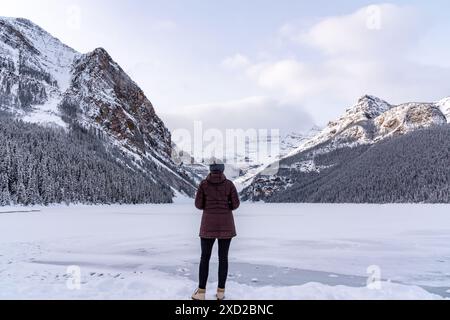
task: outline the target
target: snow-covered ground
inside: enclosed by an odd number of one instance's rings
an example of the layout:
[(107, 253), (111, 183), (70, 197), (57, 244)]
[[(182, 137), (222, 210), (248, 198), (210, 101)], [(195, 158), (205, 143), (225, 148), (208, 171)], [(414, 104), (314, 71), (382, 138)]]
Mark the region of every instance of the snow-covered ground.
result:
[[(227, 288), (227, 298), (234, 299), (433, 299), (450, 296), (450, 207), (445, 205), (339, 205), (267, 204), (244, 204), (235, 216), (239, 236), (233, 240), (230, 256), (230, 276)], [(195, 288), (199, 255), (198, 230), (201, 214), (185, 199), (173, 205), (106, 206), (58, 206), (46, 208), (0, 208), (0, 298), (86, 299), (187, 299)], [(212, 260), (208, 298), (213, 298), (216, 281), (216, 255)], [(381, 281), (367, 286), (368, 271), (381, 274)], [(81, 273), (79, 289), (76, 275), (79, 269)]]

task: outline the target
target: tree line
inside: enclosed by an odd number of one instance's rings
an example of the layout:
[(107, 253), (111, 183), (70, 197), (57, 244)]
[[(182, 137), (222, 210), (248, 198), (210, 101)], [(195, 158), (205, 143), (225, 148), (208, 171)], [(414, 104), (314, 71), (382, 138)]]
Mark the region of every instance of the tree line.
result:
[[(112, 147), (107, 147), (101, 136), (92, 131), (73, 124), (70, 130), (40, 126), (14, 119), (6, 113), (0, 113), (0, 205), (20, 204), (27, 205), (62, 203), (102, 204), (121, 203), (125, 204), (148, 203), (167, 203), (172, 201), (173, 193), (171, 189), (153, 176), (150, 171), (142, 170), (129, 159), (119, 150)], [(148, 169), (157, 170), (156, 166)]]

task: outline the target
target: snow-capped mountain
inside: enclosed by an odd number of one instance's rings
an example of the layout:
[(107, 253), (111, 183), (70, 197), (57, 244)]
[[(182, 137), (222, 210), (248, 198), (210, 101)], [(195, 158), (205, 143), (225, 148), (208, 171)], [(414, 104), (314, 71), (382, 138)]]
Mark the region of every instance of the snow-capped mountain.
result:
[(61, 42), (33, 23), (24, 19), (0, 18), (0, 94), (0, 104), (2, 109), (11, 111), (22, 116), (29, 122), (52, 123), (63, 126), (65, 125), (61, 119), (57, 104), (62, 98), (62, 94), (69, 88), (71, 80), (71, 67), (75, 58), (81, 55)]
[(280, 144), (280, 159), (290, 154), (302, 145), (321, 132), (323, 129), (318, 126), (313, 126), (310, 130), (303, 132), (292, 132), (286, 135), (281, 139)]
[[(262, 171), (269, 165), (275, 161), (282, 159), (288, 155), (315, 136), (322, 130), (319, 127), (315, 126), (304, 132), (292, 132), (282, 137), (279, 137), (277, 154), (273, 157), (258, 157), (259, 150), (257, 141), (249, 141), (247, 149), (251, 152), (249, 157), (234, 165), (239, 169), (236, 170), (239, 174), (232, 177), (239, 191), (251, 183), (252, 179)], [(267, 145), (271, 143), (271, 141), (258, 141)], [(256, 159), (260, 161), (245, 161), (245, 160)]]
[[(329, 123), (321, 132), (306, 141), (275, 164), (279, 169), (277, 174), (266, 174), (265, 169), (249, 179), (251, 183), (242, 191), (245, 199), (264, 199), (282, 191), (289, 190), (294, 184), (292, 177), (301, 174), (319, 176), (323, 172), (328, 172), (337, 166), (337, 161), (331, 160), (335, 157), (342, 158), (342, 153), (362, 147), (375, 145), (388, 139), (405, 135), (423, 129), (444, 126), (448, 123), (449, 99), (445, 99), (435, 103), (407, 103), (399, 105), (393, 105), (376, 97), (367, 95), (360, 98), (354, 106), (350, 108), (338, 119)], [(325, 158), (330, 158), (326, 161), (317, 161)], [(273, 163), (269, 168), (274, 167)]]
[(294, 149), (289, 155), (294, 155), (305, 150), (307, 150), (330, 140), (334, 140), (334, 147), (338, 148), (347, 145), (371, 143), (385, 139), (391, 135), (407, 133), (418, 128), (427, 127), (435, 124), (439, 125), (446, 121), (450, 118), (450, 98), (444, 99), (435, 103), (407, 103), (399, 105), (393, 105), (379, 98), (369, 95), (365, 95), (359, 99), (355, 105), (347, 110), (341, 117), (334, 121), (332, 121), (317, 135), (301, 144), (298, 148)]
[(366, 122), (373, 119), (392, 108), (390, 104), (385, 101), (373, 96), (366, 95), (360, 98), (356, 104), (351, 108), (347, 109), (345, 113), (338, 119), (330, 122), (322, 131), (310, 139), (306, 141), (288, 155), (295, 154), (313, 147), (331, 139), (340, 135), (344, 139), (348, 137), (351, 138), (356, 138), (362, 142), (366, 137), (361, 127)]
[(436, 104), (430, 103), (407, 103), (392, 108), (374, 119), (374, 134), (372, 138), (374, 142), (382, 140), (393, 135), (404, 135), (417, 129), (440, 125), (447, 123), (447, 118)]
[(124, 156), (132, 160), (137, 167), (148, 172), (155, 181), (163, 181), (175, 190), (193, 195), (195, 187), (187, 172), (171, 160), (172, 153), (171, 134), (157, 114), (142, 90), (137, 85), (110, 56), (104, 49), (100, 48), (86, 54), (82, 54), (69, 47), (29, 20), (17, 18), (0, 18), (0, 110), (9, 112), (26, 121), (49, 126), (57, 126), (69, 129), (74, 124), (93, 131), (106, 140), (108, 144), (122, 150)]
[(447, 97), (435, 103), (446, 117), (448, 122), (450, 123), (450, 97)]
[[(247, 184), (249, 180), (268, 165), (273, 162), (284, 157), (297, 148), (303, 143), (318, 133), (321, 129), (316, 126), (305, 132), (292, 132), (281, 137), (277, 134), (271, 135), (269, 131), (265, 134), (265, 130), (260, 133), (249, 130), (245, 136), (234, 139), (226, 139), (228, 144), (224, 151), (224, 155), (226, 167), (225, 173), (228, 178), (234, 181), (239, 189)], [(186, 170), (192, 173), (195, 180), (202, 179), (208, 175), (209, 171), (209, 164), (213, 161), (214, 157), (204, 158), (202, 152), (199, 152), (194, 156), (174, 145), (173, 148), (173, 158), (175, 162), (184, 166)], [(204, 147), (203, 151), (210, 148), (210, 142), (204, 143)], [(219, 143), (217, 143), (216, 148), (224, 147)], [(219, 162), (224, 160), (221, 156)], [(238, 145), (238, 140), (243, 145)]]
[(405, 134), (418, 128), (422, 128), (445, 123), (448, 119), (445, 115), (450, 109), (450, 99), (441, 101), (436, 103), (407, 103), (399, 105), (393, 105), (379, 98), (369, 95), (365, 95), (359, 99), (355, 105), (347, 110), (341, 117), (334, 121), (331, 121), (320, 133), (303, 143), (297, 148), (287, 155), (291, 156), (326, 142), (333, 141), (332, 148), (338, 148), (349, 145), (366, 144), (370, 144), (384, 139), (392, 135), (401, 134)]

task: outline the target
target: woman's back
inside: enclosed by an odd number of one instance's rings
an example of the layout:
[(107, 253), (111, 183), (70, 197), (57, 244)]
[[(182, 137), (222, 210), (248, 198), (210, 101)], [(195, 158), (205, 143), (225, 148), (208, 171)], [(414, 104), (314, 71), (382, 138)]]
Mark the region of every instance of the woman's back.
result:
[(199, 286), (192, 296), (193, 300), (205, 300), (206, 287), (209, 271), (209, 264), (212, 248), (217, 238), (218, 240), (219, 269), (218, 274), (219, 278), (217, 292), (216, 296), (219, 301), (225, 299), (225, 286), (228, 273), (228, 254), (232, 238), (236, 236), (235, 224), (232, 211), (238, 209), (240, 202), (236, 188), (231, 180), (227, 180), (223, 173), (225, 168), (223, 164), (218, 164), (214, 163), (210, 168), (210, 173), (206, 179), (201, 183), (196, 194), (195, 205), (198, 209), (203, 210), (202, 222), (200, 230), (201, 246), (202, 252), (199, 270)]
[(203, 210), (202, 225), (201, 223), (200, 237), (204, 238), (227, 239), (235, 237), (236, 233), (232, 211), (237, 209), (240, 204), (238, 194), (233, 182), (227, 180), (224, 174), (219, 172), (212, 172), (200, 185), (196, 197), (195, 204), (198, 209)]

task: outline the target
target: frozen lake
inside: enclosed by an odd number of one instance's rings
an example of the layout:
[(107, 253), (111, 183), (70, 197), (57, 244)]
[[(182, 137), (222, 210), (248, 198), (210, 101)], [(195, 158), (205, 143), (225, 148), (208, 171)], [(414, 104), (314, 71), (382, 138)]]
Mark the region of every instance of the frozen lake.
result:
[[(450, 205), (346, 205), (270, 204), (244, 204), (235, 214), (238, 236), (232, 243), (230, 255), (230, 276), (227, 288), (227, 297), (231, 299), (416, 299), (431, 299), (450, 296)], [(140, 299), (187, 299), (196, 287), (197, 269), (200, 251), (198, 235), (201, 213), (187, 202), (168, 205), (109, 206), (58, 206), (46, 208), (0, 208), (0, 298), (76, 299), (80, 298), (99, 299), (135, 298)], [(79, 289), (68, 286), (67, 266), (78, 266), (81, 273), (81, 285)], [(368, 268), (380, 274), (381, 280), (374, 288), (367, 288)], [(209, 297), (214, 295), (217, 268), (215, 254), (212, 260)]]

